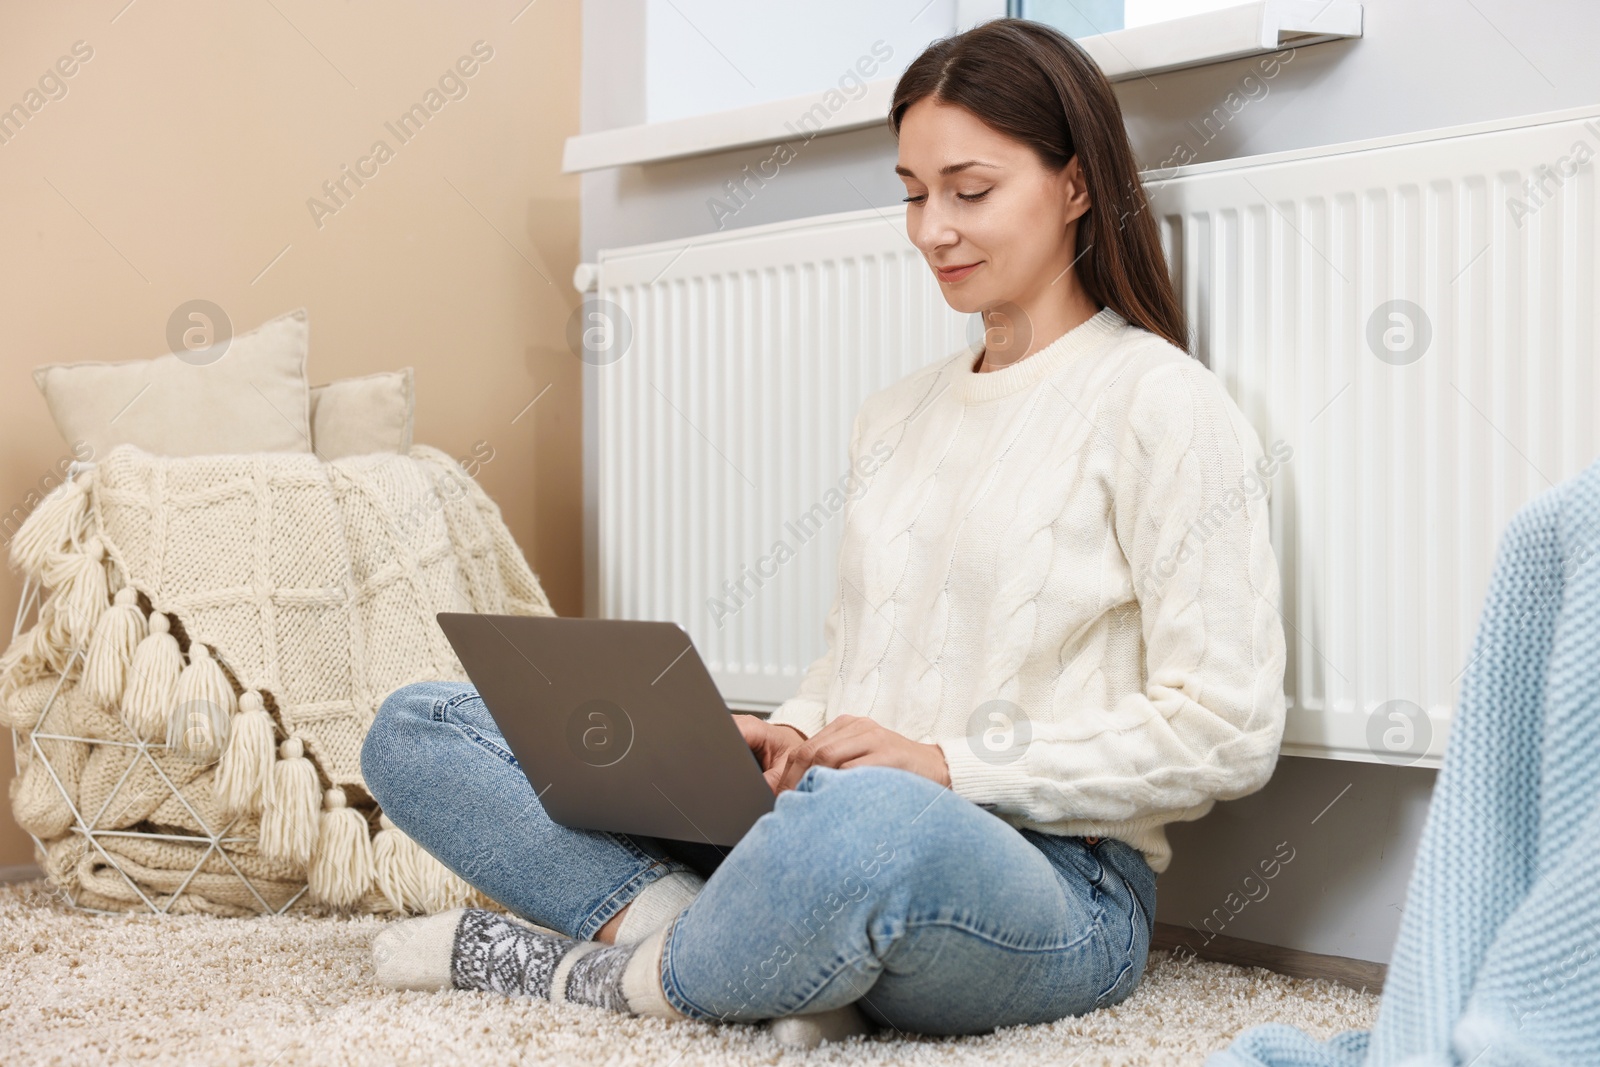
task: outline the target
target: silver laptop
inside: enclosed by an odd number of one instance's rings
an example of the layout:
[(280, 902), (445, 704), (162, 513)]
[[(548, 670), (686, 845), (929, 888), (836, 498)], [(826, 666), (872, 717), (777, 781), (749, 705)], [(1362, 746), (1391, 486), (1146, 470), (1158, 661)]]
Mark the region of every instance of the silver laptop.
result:
[(549, 817), (563, 826), (733, 846), (775, 802), (758, 760), (749, 748), (687, 633), (673, 622), (445, 612), (435, 616)]

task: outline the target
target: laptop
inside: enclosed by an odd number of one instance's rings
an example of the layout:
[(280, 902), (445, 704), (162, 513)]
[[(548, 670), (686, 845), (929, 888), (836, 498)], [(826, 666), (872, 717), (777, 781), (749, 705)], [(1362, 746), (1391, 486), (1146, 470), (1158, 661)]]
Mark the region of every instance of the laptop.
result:
[(774, 803), (774, 795), (687, 632), (673, 622), (443, 612), (435, 617), (550, 818), (560, 825), (732, 847)]

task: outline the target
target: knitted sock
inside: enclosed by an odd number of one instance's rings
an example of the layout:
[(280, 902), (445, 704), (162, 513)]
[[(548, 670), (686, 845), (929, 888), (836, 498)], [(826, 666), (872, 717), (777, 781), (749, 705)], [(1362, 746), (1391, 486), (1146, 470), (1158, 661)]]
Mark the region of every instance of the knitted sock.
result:
[(504, 994), (540, 997), (556, 1003), (579, 1003), (619, 1012), (671, 1018), (684, 1017), (667, 1002), (659, 982), (659, 963), (665, 928), (661, 926), (637, 943), (606, 945), (599, 942), (575, 940), (536, 930), (484, 909), (465, 909), (459, 915), (449, 960), (450, 985), (458, 989), (488, 990)]
[(664, 925), (693, 901), (705, 884), (705, 880), (693, 871), (674, 871), (647, 885), (629, 905), (616, 932), (614, 942), (618, 945), (639, 941), (649, 933)]
[(792, 1048), (812, 1049), (825, 1042), (840, 1042), (852, 1036), (872, 1034), (877, 1028), (860, 1010), (855, 1002), (839, 1008), (817, 1013), (771, 1019), (768, 1024), (769, 1032), (778, 1043)]
[(379, 983), (393, 989), (426, 991), (451, 988), (451, 959), (456, 930), (465, 909), (458, 908), (427, 916), (388, 923), (373, 942), (372, 956)]
[[(451, 982), (450, 961), (455, 934), (463, 909), (453, 910), (389, 924), (373, 943), (373, 956), (380, 983), (392, 988), (424, 990), (448, 988)], [(677, 870), (647, 885), (627, 908), (616, 934), (615, 945), (635, 943), (665, 924), (696, 898), (706, 882), (696, 873)]]

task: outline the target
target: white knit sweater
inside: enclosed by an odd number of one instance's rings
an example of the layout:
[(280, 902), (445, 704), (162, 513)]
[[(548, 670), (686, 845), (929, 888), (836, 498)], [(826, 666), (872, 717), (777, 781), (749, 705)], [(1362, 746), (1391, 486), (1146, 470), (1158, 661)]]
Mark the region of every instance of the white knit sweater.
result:
[(867, 398), (855, 419), (849, 453), (865, 487), (846, 503), (835, 596), (825, 627), (828, 650), (810, 666), (797, 693), (770, 717), (810, 735), (840, 714), (862, 715), (944, 751), (954, 791), (1017, 826), (1054, 834), (1116, 837), (1140, 849), (1158, 874), (1171, 862), (1164, 824), (1203, 817), (1215, 803), (1261, 789), (1275, 767), (1285, 719), (1285, 648), (1277, 562), (1270, 543), (1266, 486), (1285, 450), (1265, 454), (1258, 436), (1211, 370), (1108, 308), (1030, 356), (999, 371), (976, 373), (968, 349), (931, 364)]

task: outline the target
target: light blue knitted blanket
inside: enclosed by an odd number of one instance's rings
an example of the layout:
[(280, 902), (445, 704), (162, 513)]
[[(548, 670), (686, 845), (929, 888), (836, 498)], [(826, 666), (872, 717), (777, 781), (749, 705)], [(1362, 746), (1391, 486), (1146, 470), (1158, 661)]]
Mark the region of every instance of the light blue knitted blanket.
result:
[(1600, 462), (1573, 479), (1546, 491), (1515, 513), (1502, 538), (1428, 814), (1376, 1023), (1372, 1030), (1345, 1030), (1323, 1043), (1284, 1023), (1252, 1027), (1205, 1061), (1205, 1067), (1573, 1067), (1600, 1065)]

